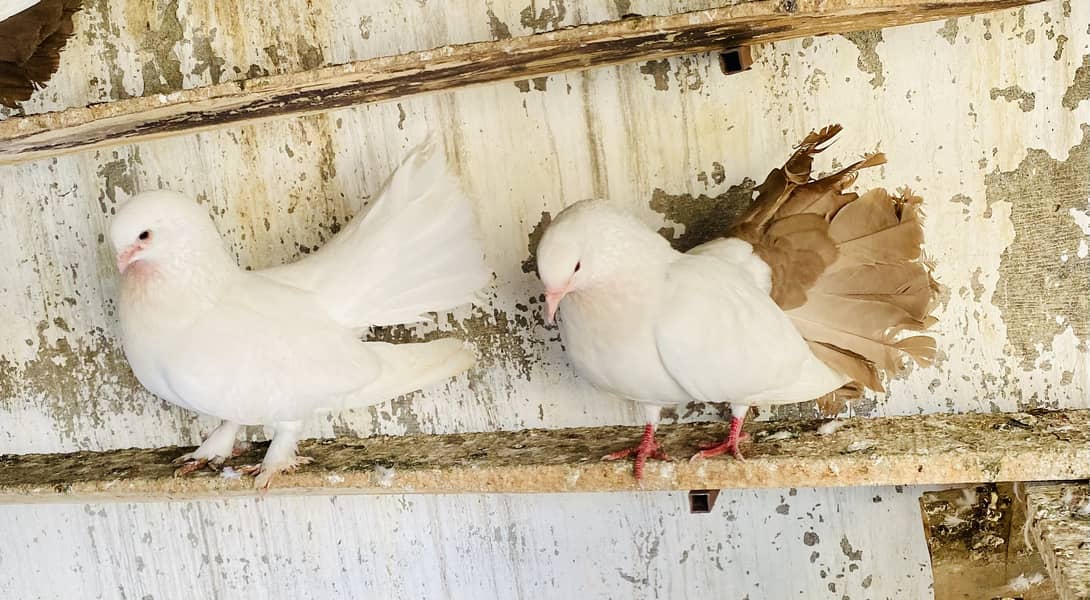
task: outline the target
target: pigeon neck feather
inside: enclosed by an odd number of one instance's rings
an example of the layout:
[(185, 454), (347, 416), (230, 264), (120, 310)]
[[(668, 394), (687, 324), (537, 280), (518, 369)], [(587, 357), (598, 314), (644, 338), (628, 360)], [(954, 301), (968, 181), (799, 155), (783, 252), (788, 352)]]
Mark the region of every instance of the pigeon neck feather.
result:
[(135, 264), (122, 276), (121, 299), (123, 320), (154, 322), (159, 328), (170, 323), (183, 328), (197, 315), (214, 307), (232, 281), (241, 274), (240, 269), (222, 247), (217, 245), (203, 248), (188, 248), (147, 264)]

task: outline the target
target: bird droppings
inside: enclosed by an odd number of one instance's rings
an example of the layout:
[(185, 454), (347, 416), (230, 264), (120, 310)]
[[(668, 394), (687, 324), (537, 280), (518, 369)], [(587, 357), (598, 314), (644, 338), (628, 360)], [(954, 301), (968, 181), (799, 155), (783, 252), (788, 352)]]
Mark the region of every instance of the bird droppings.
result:
[(848, 453), (859, 452), (870, 450), (876, 446), (876, 442), (869, 440), (856, 440), (847, 445), (842, 452)]
[(790, 439), (794, 437), (794, 433), (790, 431), (785, 430), (781, 430), (770, 434), (768, 436), (764, 437), (764, 441), (777, 441)]
[[(375, 465), (374, 470), (376, 484), (382, 487), (389, 487), (393, 483), (395, 476), (395, 469), (381, 465)], [(343, 482), (343, 477), (341, 477), (341, 482)]]
[(1043, 573), (1036, 572), (1027, 576), (1024, 572), (1011, 579), (1007, 584), (1010, 591), (1020, 593), (1028, 591), (1033, 587), (1040, 584), (1045, 581), (1045, 577)]
[(831, 435), (839, 430), (844, 425), (845, 421), (841, 420), (832, 420), (824, 423), (818, 428), (817, 432), (819, 435), (826, 436)]
[[(1076, 256), (1079, 246), (1088, 236), (1073, 216), (1072, 211), (1085, 214), (1090, 191), (1090, 124), (1083, 124), (1081, 142), (1069, 150), (1068, 157), (1062, 161), (1053, 158), (1044, 150), (1030, 149), (1017, 168), (1008, 172), (995, 171), (984, 176), (988, 201), (1013, 198), (1010, 217), (1018, 234), (1012, 244), (1003, 252), (999, 272), (999, 280), (992, 302), (1001, 309), (1011, 344), (1024, 369), (1033, 369), (1042, 348), (1048, 348), (1057, 334), (1070, 326), (1079, 340), (1086, 340), (1090, 334), (1090, 296), (1086, 292), (1090, 287), (1090, 258)], [(1059, 255), (1066, 252), (1071, 256), (1066, 263), (1059, 261)], [(1064, 317), (1064, 325), (1057, 324), (1055, 316)], [(1031, 402), (1033, 398), (1023, 397), (1020, 402)], [(1053, 185), (1058, 181), (1066, 182), (1061, 186)]]

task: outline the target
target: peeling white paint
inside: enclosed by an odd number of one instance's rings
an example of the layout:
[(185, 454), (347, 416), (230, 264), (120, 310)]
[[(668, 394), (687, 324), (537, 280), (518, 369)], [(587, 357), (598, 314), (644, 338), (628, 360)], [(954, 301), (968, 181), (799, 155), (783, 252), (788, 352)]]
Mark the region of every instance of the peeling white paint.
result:
[(435, 496), (274, 497), (167, 503), (8, 506), (3, 510), (8, 529), (0, 549), (0, 589), (10, 598), (71, 597), (75, 589), (81, 598), (118, 598), (118, 580), (127, 598), (223, 598), (236, 596), (282, 598), (707, 598), (715, 595), (736, 598), (924, 598), (930, 595), (930, 566), (926, 548), (911, 536), (893, 536), (892, 531), (920, 530), (917, 489), (874, 488), (870, 489), (723, 491), (709, 514), (690, 514), (686, 493)]
[[(635, 423), (641, 416), (625, 401), (603, 398), (572, 377), (554, 331), (540, 323), (539, 283), (521, 267), (540, 217), (585, 197), (609, 197), (656, 225), (686, 228), (648, 206), (653, 193), (716, 197), (747, 179), (760, 181), (810, 129), (838, 120), (847, 131), (818, 161), (822, 170), (880, 148), (891, 162), (860, 177), (859, 186), (910, 186), (925, 199), (927, 252), (948, 295), (937, 313), (941, 361), (889, 383), (873, 414), (1088, 406), (1090, 354), (1074, 328), (1090, 314), (1048, 314), (1064, 330), (1037, 343), (1031, 369), (1011, 349), (1012, 326), (996, 303), (1003, 253), (1020, 238), (1012, 219), (1020, 197), (988, 198), (985, 175), (1017, 169), (1032, 148), (1064, 161), (1090, 121), (1090, 101), (1069, 110), (1061, 102), (1090, 46), (1090, 3), (1053, 1), (1028, 8), (955, 21), (885, 30), (874, 50), (881, 64), (860, 71), (861, 49), (844, 36), (791, 41), (758, 48), (753, 70), (724, 78), (712, 56), (695, 56), (554, 76), (524, 88), (507, 83), (294, 119), (273, 121), (6, 167), (0, 185), (0, 313), (17, 316), (0, 322), (0, 356), (17, 379), (0, 401), (0, 454), (195, 443), (215, 425), (158, 401), (135, 385), (116, 352), (115, 267), (102, 235), (114, 204), (141, 190), (166, 186), (203, 199), (243, 264), (258, 267), (289, 260), (327, 240), (331, 225), (357, 213), (408, 149), (432, 130), (438, 130), (477, 205), (497, 281), (486, 309), (415, 329), (459, 333), (459, 323), (472, 316), (480, 326), (472, 340), (485, 357), (479, 370), (423, 394), (311, 423), (305, 435), (441, 432)], [(64, 576), (44, 579), (59, 596), (74, 589), (109, 598), (121, 584), (127, 597), (163, 597), (198, 584), (207, 596), (255, 586), (294, 591), (311, 584), (314, 598), (349, 594), (559, 596), (587, 585), (585, 596), (690, 594), (750, 590), (751, 596), (926, 597), (929, 577), (913, 491), (892, 504), (871, 502), (890, 490), (798, 491), (785, 516), (771, 511), (776, 492), (738, 492), (721, 496), (715, 514), (690, 522), (677, 495), (446, 498), (364, 497), (228, 500), (202, 503), (76, 507), (5, 507), (13, 542), (0, 545), (0, 589), (18, 598), (44, 566)], [(478, 3), (395, 2), (297, 1), (222, 10), (214, 1), (178, 1), (181, 36), (169, 46), (185, 88), (212, 83), (213, 66), (198, 47), (206, 41), (220, 60), (221, 80), (245, 78), (252, 65), (270, 72), (298, 70), (316, 55), (332, 63), (492, 37), (505, 26), (511, 35), (619, 16), (619, 3)], [(131, 2), (101, 3), (83, 11), (60, 73), (27, 107), (35, 113), (144, 93), (152, 53), (145, 23), (163, 23)], [(1049, 256), (1054, 265), (1088, 256), (1086, 238)], [(859, 569), (836, 576), (855, 563), (837, 550), (842, 534), (865, 553)], [(1090, 197), (1085, 210), (1070, 209), (1071, 221), (1090, 237)], [(628, 10), (646, 15), (667, 10), (659, 3), (633, 1)], [(721, 418), (706, 408), (679, 411), (684, 421)], [(796, 547), (812, 526), (822, 541), (801, 554)], [(1033, 95), (1032, 110), (992, 90)], [(703, 8), (715, 2), (676, 0), (668, 10)], [(63, 370), (64, 395), (49, 386)], [(865, 589), (860, 575), (882, 570)], [(870, 522), (889, 523), (879, 537)], [(36, 373), (39, 363), (64, 367)]]

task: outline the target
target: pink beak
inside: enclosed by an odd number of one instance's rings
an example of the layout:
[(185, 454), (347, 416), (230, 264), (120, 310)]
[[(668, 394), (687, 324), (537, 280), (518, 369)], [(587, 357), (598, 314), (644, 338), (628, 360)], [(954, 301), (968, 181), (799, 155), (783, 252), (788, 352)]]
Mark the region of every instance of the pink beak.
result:
[(558, 310), (559, 305), (561, 301), (568, 292), (567, 286), (563, 290), (555, 291), (547, 290), (546, 295), (546, 324), (551, 325), (555, 324), (555, 316)]
[(144, 244), (135, 243), (123, 249), (117, 256), (117, 263), (118, 269), (121, 274), (124, 274), (126, 270), (136, 259), (136, 254), (140, 251), (144, 249)]

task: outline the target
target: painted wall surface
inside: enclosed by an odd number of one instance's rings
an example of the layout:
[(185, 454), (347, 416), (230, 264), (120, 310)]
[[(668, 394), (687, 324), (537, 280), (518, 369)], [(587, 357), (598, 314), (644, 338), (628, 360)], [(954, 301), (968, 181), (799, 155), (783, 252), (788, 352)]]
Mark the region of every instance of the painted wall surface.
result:
[(927, 550), (917, 535), (892, 535), (898, 531), (921, 530), (916, 491), (891, 489), (725, 491), (710, 514), (689, 514), (686, 493), (430, 496), (279, 497), (174, 503), (5, 506), (6, 538), (0, 545), (0, 587), (8, 598), (351, 598), (563, 599), (618, 598), (708, 599), (865, 598), (915, 599), (929, 597), (930, 567)]
[[(945, 291), (937, 312), (940, 358), (848, 408), (867, 415), (1088, 406), (1090, 367), (1090, 2), (1053, 0), (1029, 8), (896, 29), (784, 42), (757, 48), (752, 71), (723, 77), (713, 56), (693, 56), (567, 74), (239, 127), (3, 167), (0, 183), (0, 383), (0, 454), (197, 443), (213, 426), (142, 391), (128, 369), (116, 340), (116, 272), (104, 228), (118, 203), (142, 190), (168, 186), (205, 202), (243, 265), (262, 268), (314, 250), (363, 206), (408, 150), (430, 131), (438, 132), (477, 206), (496, 276), (488, 305), (417, 327), (377, 330), (374, 337), (402, 341), (439, 329), (474, 341), (482, 354), (478, 368), (437, 389), (311, 423), (306, 435), (471, 431), (639, 422), (635, 406), (594, 393), (570, 374), (555, 330), (544, 328), (530, 250), (552, 214), (582, 197), (607, 197), (628, 207), (683, 247), (712, 234), (749, 199), (749, 192), (809, 130), (834, 121), (846, 126), (839, 142), (818, 159), (823, 171), (880, 148), (891, 162), (861, 175), (859, 186), (910, 186), (925, 199), (927, 250)], [(559, 596), (585, 584), (594, 595), (696, 596), (697, 590), (746, 591), (752, 597), (900, 598), (927, 595), (929, 577), (913, 489), (730, 493), (712, 515), (683, 515), (681, 498), (672, 494), (458, 498), (341, 497), (130, 505), (3, 507), (5, 541), (0, 544), (0, 588), (55, 598), (63, 590), (95, 590), (96, 597), (172, 598), (195, 579), (224, 595), (241, 586), (299, 587), (314, 597), (334, 597), (354, 585), (424, 597), (484, 595)], [(237, 7), (209, 0), (141, 2), (88, 2), (57, 77), (25, 109), (39, 112), (453, 43), (499, 38), (610, 18), (704, 7), (698, 1), (589, 3), (566, 1), (355, 2), (299, 0)], [(722, 405), (679, 407), (679, 420), (720, 419)], [(815, 413), (807, 404), (761, 417)], [(815, 521), (823, 528), (812, 548), (805, 540)]]

